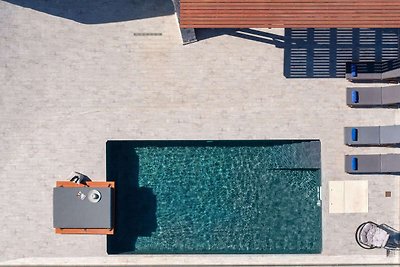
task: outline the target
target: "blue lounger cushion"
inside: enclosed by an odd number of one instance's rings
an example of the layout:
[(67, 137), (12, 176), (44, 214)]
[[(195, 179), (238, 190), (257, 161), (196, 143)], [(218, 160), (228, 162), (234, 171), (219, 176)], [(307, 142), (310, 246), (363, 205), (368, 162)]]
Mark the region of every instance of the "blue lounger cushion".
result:
[(357, 65), (353, 63), (351, 65), (351, 76), (353, 77), (357, 77), (358, 73), (357, 75)]
[(358, 141), (358, 129), (354, 128), (352, 130), (352, 141)]
[(359, 95), (358, 91), (353, 90), (352, 93), (352, 103), (358, 103), (359, 101)]
[(354, 157), (352, 157), (352, 170), (354, 171), (358, 170), (358, 158)]

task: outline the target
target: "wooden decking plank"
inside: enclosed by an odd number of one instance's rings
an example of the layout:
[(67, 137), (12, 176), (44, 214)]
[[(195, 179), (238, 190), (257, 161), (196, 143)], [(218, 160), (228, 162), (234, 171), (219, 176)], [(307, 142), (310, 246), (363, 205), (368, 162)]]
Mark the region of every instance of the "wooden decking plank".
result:
[(303, 27), (307, 28), (340, 27), (395, 28), (400, 27), (400, 0), (383, 0), (379, 1), (371, 0), (354, 0), (350, 2), (346, 0), (322, 0), (318, 1), (314, 0), (204, 0), (181, 0), (180, 21), (182, 28), (204, 28), (271, 27)]
[(114, 234), (114, 229), (98, 228), (77, 229), (74, 228), (55, 228), (55, 233), (60, 234), (85, 234), (104, 235), (110, 235)]

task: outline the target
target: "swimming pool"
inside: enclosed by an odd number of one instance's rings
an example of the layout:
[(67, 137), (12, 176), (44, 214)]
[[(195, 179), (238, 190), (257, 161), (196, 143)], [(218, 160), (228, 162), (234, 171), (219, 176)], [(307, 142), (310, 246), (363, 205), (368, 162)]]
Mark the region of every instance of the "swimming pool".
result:
[(319, 193), (321, 183), (320, 160), (320, 142), (315, 140), (297, 141), (111, 141), (107, 142), (107, 179), (116, 181), (116, 224), (115, 235), (107, 237), (107, 250), (109, 254), (126, 253), (227, 253), (231, 254), (246, 253), (274, 254), (279, 253), (320, 253), (322, 245), (321, 212)]

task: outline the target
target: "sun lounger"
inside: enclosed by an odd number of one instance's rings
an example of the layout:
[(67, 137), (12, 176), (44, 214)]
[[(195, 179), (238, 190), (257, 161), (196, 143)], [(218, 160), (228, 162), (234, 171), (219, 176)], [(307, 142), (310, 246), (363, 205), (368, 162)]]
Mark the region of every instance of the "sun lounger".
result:
[(346, 79), (347, 79), (351, 81), (369, 81), (373, 82), (375, 81), (377, 82), (382, 80), (382, 73), (359, 73), (355, 76), (350, 75), (352, 74), (346, 73)]
[(389, 61), (381, 62), (346, 62), (346, 72), (345, 76), (349, 81), (356, 82), (383, 82), (381, 81), (391, 82), (393, 81), (398, 82), (400, 79), (400, 59), (394, 59)]
[(345, 127), (344, 132), (345, 140), (345, 144), (351, 146), (388, 146), (393, 145), (400, 144), (400, 125), (394, 125), (390, 126), (375, 126), (353, 127)]
[(345, 127), (344, 133), (345, 139), (345, 144), (348, 145), (380, 145), (380, 127), (378, 126), (371, 126), (369, 127)]
[(400, 105), (400, 85), (395, 86), (381, 87), (364, 87), (358, 88), (352, 87), (348, 87), (346, 93), (346, 99), (347, 105), (352, 107), (387, 106)]
[(365, 249), (369, 249), (382, 248), (389, 250), (396, 250), (400, 249), (400, 232), (385, 224), (379, 225), (373, 222), (369, 221), (362, 224), (357, 228), (355, 236), (356, 241), (358, 245)]
[(368, 155), (345, 155), (345, 172), (352, 174), (387, 174), (400, 173), (400, 154), (372, 154)]
[(380, 144), (383, 145), (392, 145), (399, 144), (400, 142), (400, 125), (395, 125), (391, 126), (380, 126)]
[(387, 71), (382, 73), (382, 80), (388, 80), (395, 79), (399, 79), (400, 75), (400, 68), (398, 68), (393, 70)]

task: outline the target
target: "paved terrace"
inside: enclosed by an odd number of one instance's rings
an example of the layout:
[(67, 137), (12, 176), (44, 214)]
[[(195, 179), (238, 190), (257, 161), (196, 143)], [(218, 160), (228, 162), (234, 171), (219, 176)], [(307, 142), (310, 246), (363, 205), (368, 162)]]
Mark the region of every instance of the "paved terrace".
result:
[[(394, 148), (350, 148), (343, 145), (343, 127), (351, 125), (387, 125), (400, 123), (397, 109), (350, 109), (345, 104), (345, 87), (350, 84), (344, 79), (286, 79), (283, 75), (283, 50), (271, 44), (225, 35), (215, 36), (187, 46), (182, 46), (176, 18), (167, 3), (137, 1), (143, 8), (129, 6), (128, 1), (115, 1), (119, 5), (125, 5), (131, 16), (123, 17), (125, 10), (101, 6), (91, 8), (99, 16), (87, 21), (80, 21), (85, 15), (85, 9), (80, 13), (83, 17), (73, 17), (73, 5), (62, 14), (52, 14), (55, 8), (41, 9), (40, 4), (32, 9), (22, 7), (27, 1), (11, 1), (17, 4), (0, 1), (0, 79), (1, 83), (0, 110), (0, 176), (2, 181), (0, 199), (1, 226), (0, 231), (0, 261), (37, 257), (100, 257), (97, 262), (113, 261), (142, 263), (149, 262), (167, 263), (171, 261), (202, 263), (195, 257), (184, 256), (175, 258), (163, 256), (149, 257), (134, 255), (122, 258), (106, 257), (106, 238), (102, 236), (80, 236), (56, 235), (52, 226), (52, 188), (57, 180), (63, 180), (73, 169), (82, 172), (97, 180), (105, 180), (105, 142), (111, 139), (319, 139), (322, 143), (323, 219), (323, 254), (308, 257), (308, 262), (333, 262), (336, 256), (343, 262), (360, 262), (389, 263), (398, 261), (398, 256), (387, 258), (384, 250), (363, 250), (354, 242), (354, 231), (360, 223), (369, 220), (399, 228), (399, 176), (351, 176), (344, 173), (344, 153), (377, 153), (400, 152)], [(328, 214), (328, 180), (369, 180), (369, 212), (365, 214)], [(306, 262), (297, 256), (247, 256), (201, 256), (205, 263), (255, 263), (264, 264), (282, 260)], [(268, 32), (282, 36), (284, 29), (276, 29)], [(384, 191), (392, 191), (392, 198), (384, 198)], [(115, 17), (100, 17), (110, 11)], [(163, 13), (151, 14), (161, 8)]]

